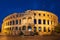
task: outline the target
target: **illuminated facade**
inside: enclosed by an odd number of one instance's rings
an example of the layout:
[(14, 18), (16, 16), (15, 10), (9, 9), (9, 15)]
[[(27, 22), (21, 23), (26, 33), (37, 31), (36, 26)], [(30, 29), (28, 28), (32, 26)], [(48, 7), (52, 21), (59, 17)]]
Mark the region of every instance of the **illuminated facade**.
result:
[(50, 34), (51, 34), (52, 30), (54, 30), (54, 28), (58, 23), (58, 17), (54, 14), (50, 12), (37, 10), (27, 10), (26, 12), (22, 13), (14, 13), (8, 16), (3, 20), (2, 27), (2, 33), (13, 35), (17, 35), (16, 34), (18, 35), (20, 32), (21, 31), (25, 32), (26, 31), (38, 32), (39, 35)]

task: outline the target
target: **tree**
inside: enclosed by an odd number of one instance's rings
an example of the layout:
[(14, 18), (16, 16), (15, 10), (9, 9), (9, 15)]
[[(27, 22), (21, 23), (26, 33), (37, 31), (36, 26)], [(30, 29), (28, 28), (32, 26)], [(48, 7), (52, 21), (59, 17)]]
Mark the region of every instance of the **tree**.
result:
[(60, 22), (55, 28), (55, 30), (54, 31), (58, 33), (60, 33)]

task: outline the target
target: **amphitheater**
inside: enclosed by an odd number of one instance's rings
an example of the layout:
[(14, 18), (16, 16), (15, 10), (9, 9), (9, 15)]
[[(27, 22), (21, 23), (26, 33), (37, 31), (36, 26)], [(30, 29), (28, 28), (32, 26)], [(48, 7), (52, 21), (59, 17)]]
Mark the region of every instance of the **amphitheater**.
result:
[(4, 18), (2, 25), (2, 33), (6, 35), (19, 35), (21, 33), (19, 32), (23, 32), (26, 36), (28, 33), (28, 35), (36, 32), (40, 35), (44, 35), (49, 34), (47, 35), (51, 34), (51, 33), (54, 29), (54, 28), (58, 23), (58, 17), (53, 13), (47, 11), (35, 10), (28, 10), (22, 13), (14, 13), (10, 15), (8, 15), (8, 16)]

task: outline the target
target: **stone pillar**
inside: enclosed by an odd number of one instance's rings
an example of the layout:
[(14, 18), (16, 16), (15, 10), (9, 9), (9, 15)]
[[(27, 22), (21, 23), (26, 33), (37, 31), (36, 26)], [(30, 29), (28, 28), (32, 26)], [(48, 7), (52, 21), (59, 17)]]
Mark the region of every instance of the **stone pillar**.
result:
[[(42, 25), (41, 29), (42, 28), (42, 32), (45, 32), (43, 30), (44, 30)], [(42, 24), (43, 26), (43, 19), (41, 19)]]

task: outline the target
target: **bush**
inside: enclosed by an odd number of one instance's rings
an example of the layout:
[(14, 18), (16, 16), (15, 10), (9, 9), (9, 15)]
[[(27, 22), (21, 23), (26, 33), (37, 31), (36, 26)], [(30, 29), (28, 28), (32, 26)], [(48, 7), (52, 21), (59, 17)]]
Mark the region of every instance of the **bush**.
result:
[(20, 35), (24, 35), (24, 34), (21, 30), (19, 34)]
[(60, 24), (58, 24), (55, 28), (55, 30), (53, 30), (57, 33), (60, 33)]
[(38, 32), (34, 32), (34, 35), (38, 35)]

